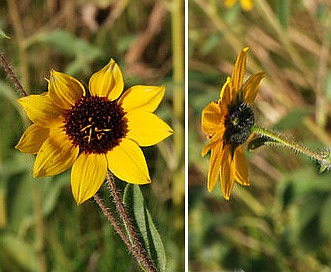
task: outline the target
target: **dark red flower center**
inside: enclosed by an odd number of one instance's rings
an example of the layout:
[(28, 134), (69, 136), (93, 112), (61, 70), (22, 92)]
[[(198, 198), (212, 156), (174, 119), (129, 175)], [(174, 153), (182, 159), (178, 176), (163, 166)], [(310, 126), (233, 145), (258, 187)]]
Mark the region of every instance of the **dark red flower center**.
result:
[(229, 144), (233, 146), (233, 150), (237, 147), (245, 142), (249, 137), (251, 133), (251, 128), (254, 123), (254, 114), (251, 108), (247, 104), (242, 102), (229, 106), (229, 113), (225, 120), (225, 125), (226, 129), (223, 138), (225, 144)]
[(89, 97), (84, 97), (80, 100), (65, 114), (64, 129), (67, 134), (74, 145), (79, 147), (82, 152), (89, 153), (106, 153), (119, 144), (121, 139), (127, 134), (127, 119), (124, 117), (125, 113), (120, 105), (118, 105), (116, 101), (109, 101), (106, 97), (88, 96)]

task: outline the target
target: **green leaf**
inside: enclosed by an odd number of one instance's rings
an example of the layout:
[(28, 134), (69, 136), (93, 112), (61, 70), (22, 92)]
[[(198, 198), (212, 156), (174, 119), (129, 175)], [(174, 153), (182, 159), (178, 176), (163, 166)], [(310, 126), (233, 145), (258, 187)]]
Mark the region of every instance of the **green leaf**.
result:
[(11, 38), (7, 35), (0, 29), (0, 38), (4, 38), (9, 39)]
[(276, 128), (274, 129), (281, 130), (292, 129), (298, 127), (300, 127), (302, 124), (303, 119), (305, 118), (313, 112), (311, 108), (297, 108), (299, 109), (295, 109), (290, 112), (284, 117), (274, 126)]
[(74, 57), (74, 59), (68, 66), (65, 72), (69, 74), (74, 75), (80, 71), (85, 69), (86, 70), (90, 63), (99, 58), (102, 54), (101, 50), (97, 47), (80, 38), (75, 36), (68, 32), (63, 30), (55, 30), (45, 33), (39, 34), (31, 38), (28, 42), (28, 44), (39, 43), (43, 43), (48, 45), (54, 49), (62, 54), (70, 57)]
[(331, 210), (331, 197), (328, 197), (326, 201), (324, 202), (322, 207), (320, 211), (321, 211), (320, 216), (320, 222), (321, 232), (329, 237), (331, 237), (331, 216), (330, 218)]
[(87, 54), (85, 57), (91, 58), (91, 54), (94, 58), (94, 56), (99, 54), (100, 52), (98, 48), (90, 44), (84, 40), (75, 36), (70, 33), (66, 31), (60, 30), (56, 30), (49, 32), (39, 36), (39, 41), (43, 42), (50, 45), (60, 52), (69, 56), (83, 55)]
[(32, 246), (27, 243), (22, 239), (18, 237), (11, 234), (3, 233), (0, 237), (0, 261), (2, 264), (2, 268), (7, 267), (15, 268), (15, 270), (26, 271), (37, 271), (37, 260), (35, 252)]
[(287, 29), (288, 25), (289, 18), (290, 12), (290, 5), (289, 0), (281, 0), (277, 1), (277, 13), (278, 19), (281, 25), (284, 29)]
[(142, 244), (144, 248), (147, 252), (150, 260), (152, 260), (158, 271), (165, 271), (166, 261), (166, 257), (164, 247), (160, 236), (154, 224), (151, 216), (145, 204), (144, 199), (139, 186), (135, 185), (128, 184), (125, 189), (124, 194), (124, 203), (127, 209), (133, 224), (138, 232)]

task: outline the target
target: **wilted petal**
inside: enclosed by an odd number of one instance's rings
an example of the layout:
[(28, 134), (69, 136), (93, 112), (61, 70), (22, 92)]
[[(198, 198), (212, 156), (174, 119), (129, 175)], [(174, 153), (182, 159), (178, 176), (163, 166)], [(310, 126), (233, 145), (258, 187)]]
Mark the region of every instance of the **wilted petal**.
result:
[(137, 85), (139, 86), (134, 86), (125, 91), (121, 97), (119, 103), (123, 108), (125, 112), (129, 112), (138, 109), (142, 111), (154, 112), (162, 100), (164, 96), (165, 90), (165, 86), (141, 86)]
[(221, 185), (223, 194), (225, 199), (229, 200), (234, 184), (235, 172), (235, 163), (233, 160), (231, 152), (231, 145), (226, 144), (224, 148), (222, 156), (221, 165)]
[(71, 182), (72, 192), (75, 200), (78, 205), (82, 203), (90, 198), (97, 193), (101, 186), (104, 182), (106, 178), (107, 172), (107, 162), (105, 154), (87, 154), (83, 152), (79, 156), (72, 168), (71, 175)]
[(58, 122), (62, 117), (63, 110), (59, 108), (53, 103), (48, 94), (44, 93), (40, 95), (31, 95), (18, 99), (19, 104), (20, 104), (26, 113), (29, 119), (34, 123), (42, 127), (49, 128), (54, 126), (54, 122)]
[(59, 107), (66, 110), (70, 110), (74, 106), (76, 102), (82, 98), (85, 94), (85, 90), (83, 86), (79, 81), (72, 77), (63, 73), (55, 71), (56, 70), (51, 70), (51, 73), (49, 81), (49, 95), (54, 104)]
[(235, 180), (240, 184), (244, 186), (249, 186), (249, 181), (248, 170), (247, 161), (244, 152), (243, 148), (240, 146), (241, 147), (237, 147), (234, 154), (235, 168)]
[(128, 131), (126, 137), (133, 140), (141, 146), (149, 146), (154, 145), (160, 142), (172, 134), (173, 130), (162, 120), (154, 114), (150, 112), (144, 112), (138, 110), (132, 111), (126, 114), (125, 117), (128, 121), (127, 123), (128, 127)]
[(118, 98), (122, 92), (124, 87), (123, 77), (120, 69), (116, 63), (112, 58), (109, 63), (103, 68), (97, 72), (92, 75), (89, 81), (89, 89), (92, 95), (96, 95), (100, 97), (107, 97), (110, 101), (114, 100)]
[(235, 63), (232, 75), (232, 83), (233, 87), (236, 92), (240, 90), (244, 78), (246, 67), (246, 62), (247, 56), (246, 54), (249, 49), (249, 47), (245, 47), (239, 54)]
[(259, 72), (261, 73), (257, 73), (248, 78), (243, 87), (244, 97), (244, 101), (249, 104), (252, 104), (254, 101), (256, 97), (259, 87), (260, 83), (263, 78), (265, 74), (264, 72)]
[(35, 154), (37, 153), (44, 142), (49, 136), (49, 130), (50, 129), (41, 127), (35, 124), (31, 124), (27, 129), (22, 136), (15, 148), (21, 151), (22, 152), (31, 154)]
[(218, 103), (216, 102), (211, 102), (203, 109), (202, 114), (201, 124), (201, 128), (204, 133), (208, 135), (212, 135), (213, 134), (220, 129), (223, 125), (221, 122), (222, 119), (220, 107)]
[(146, 184), (151, 182), (145, 158), (143, 153), (139, 147), (136, 143), (128, 139), (123, 138), (120, 144), (107, 153), (108, 168), (114, 175), (120, 179), (129, 183), (136, 184)]
[(218, 180), (220, 173), (221, 164), (222, 154), (222, 148), (223, 144), (221, 143), (218, 144), (217, 143), (213, 149), (212, 148), (211, 154), (209, 167), (207, 184), (207, 188), (210, 193), (218, 181)]
[(40, 149), (37, 155), (36, 160), (34, 166), (34, 177), (50, 176), (58, 174), (63, 172), (67, 169), (72, 166), (77, 157), (79, 152), (79, 148), (73, 146), (67, 135), (60, 129), (55, 129), (50, 132), (50, 137), (45, 140)]

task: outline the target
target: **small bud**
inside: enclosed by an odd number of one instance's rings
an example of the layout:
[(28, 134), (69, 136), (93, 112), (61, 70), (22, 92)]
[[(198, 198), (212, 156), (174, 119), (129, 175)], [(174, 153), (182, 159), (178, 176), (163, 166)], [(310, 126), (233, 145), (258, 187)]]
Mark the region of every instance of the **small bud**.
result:
[(331, 148), (329, 147), (323, 150), (320, 155), (321, 155), (321, 159), (318, 162), (320, 167), (319, 172), (322, 173), (331, 170)]

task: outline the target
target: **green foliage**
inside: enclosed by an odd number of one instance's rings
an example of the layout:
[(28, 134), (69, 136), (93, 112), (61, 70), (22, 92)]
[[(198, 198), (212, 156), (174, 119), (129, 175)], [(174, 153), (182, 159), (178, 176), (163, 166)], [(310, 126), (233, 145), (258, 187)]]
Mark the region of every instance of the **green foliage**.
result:
[(153, 260), (154, 264), (159, 271), (165, 271), (166, 265), (166, 256), (162, 240), (159, 234), (151, 216), (144, 202), (145, 202), (142, 194), (138, 185), (134, 185), (128, 184), (125, 189), (124, 194), (124, 203), (128, 209), (130, 217), (132, 220), (132, 222), (138, 232), (139, 237), (141, 238), (141, 242), (143, 246), (147, 251), (149, 258)]
[(309, 5), (304, 1), (276, 1), (256, 0), (252, 11), (247, 12), (240, 9), (239, 0), (233, 8), (228, 10), (224, 7), (223, 2), (192, 0), (189, 5), (189, 107), (188, 111), (189, 129), (188, 135), (189, 199), (189, 271), (327, 271), (331, 265), (331, 249), (330, 196), (331, 190), (330, 173), (317, 174), (318, 170), (311, 162), (273, 145), (263, 146), (269, 139), (261, 138), (252, 143), (261, 148), (246, 153), (249, 166), (250, 187), (244, 187), (236, 183), (230, 201), (223, 200), (220, 184), (216, 185), (212, 193), (208, 192), (206, 186), (209, 162), (209, 154), (202, 159), (200, 153), (207, 140), (200, 127), (202, 109), (211, 101), (216, 101), (227, 76), (231, 74), (235, 58), (242, 48), (249, 45), (246, 78), (253, 73), (264, 71), (266, 75), (261, 84), (253, 109), (257, 126), (270, 128), (315, 150), (324, 146), (331, 146), (330, 77), (330, 45), (330, 10), (324, 3), (317, 1), (315, 6)]
[(34, 43), (44, 43), (52, 48), (63, 56), (74, 57), (74, 60), (70, 63), (68, 65), (65, 72), (69, 74), (74, 75), (78, 73), (82, 67), (86, 67), (91, 65), (91, 63), (101, 56), (101, 49), (71, 34), (64, 30), (55, 30), (50, 32), (44, 33), (39, 36), (35, 38)]
[[(6, 1), (0, 2), (0, 48), (14, 72), (28, 93), (41, 93), (47, 90), (47, 80), (50, 69), (67, 73), (77, 78), (87, 85), (89, 77), (108, 63), (110, 58), (115, 58), (122, 70), (126, 87), (138, 84), (151, 85), (166, 85), (166, 95), (158, 112), (172, 127), (173, 111), (172, 91), (174, 84), (172, 74), (172, 41), (170, 27), (170, 11), (163, 6), (164, 17), (160, 17), (156, 23), (157, 27), (152, 34), (147, 26), (157, 2), (149, 0), (135, 3), (131, 1), (62, 1), (58, 2), (41, 0), (29, 3)], [(140, 269), (121, 240), (93, 202), (89, 201), (77, 207), (72, 197), (70, 185), (70, 170), (55, 177), (32, 179), (34, 156), (20, 153), (14, 148), (29, 122), (25, 114), (20, 108), (16, 100), (19, 96), (5, 72), (0, 68), (0, 271), (135, 271)], [(174, 157), (172, 138), (157, 147), (143, 148), (153, 183), (144, 189), (144, 198), (149, 207), (153, 207), (153, 221), (157, 223), (167, 255), (167, 266), (176, 271), (182, 271), (184, 266), (184, 239), (171, 239), (175, 237), (184, 237), (183, 195), (179, 196), (183, 203), (175, 203), (174, 199), (177, 194), (172, 187), (174, 168), (169, 163)], [(160, 267), (165, 266), (165, 261), (155, 227), (151, 227)], [(154, 194), (166, 189), (167, 194), (160, 198)], [(174, 226), (169, 218), (177, 220), (182, 223)], [(120, 181), (117, 188), (124, 189)], [(151, 221), (150, 215), (146, 215), (146, 220)], [(184, 187), (184, 179), (178, 180)]]

